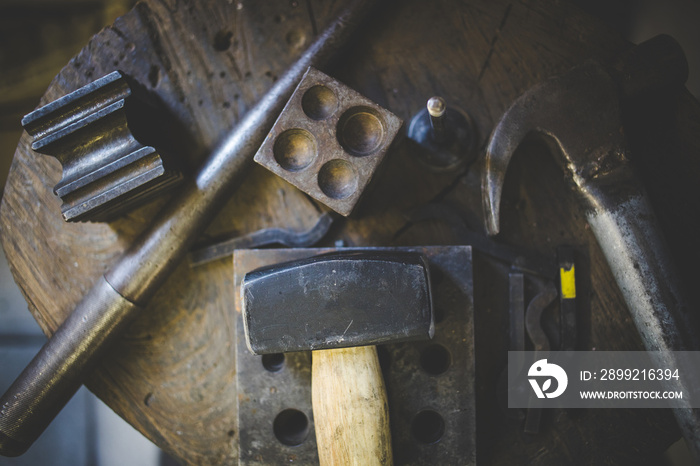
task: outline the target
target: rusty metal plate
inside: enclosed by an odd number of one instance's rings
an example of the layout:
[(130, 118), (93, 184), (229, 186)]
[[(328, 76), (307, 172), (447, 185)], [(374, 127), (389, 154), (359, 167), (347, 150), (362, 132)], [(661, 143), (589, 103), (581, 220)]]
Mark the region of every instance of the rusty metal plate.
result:
[(385, 157), (388, 150), (403, 123), (400, 118), (341, 83), (313, 68), (309, 68), (255, 156), (255, 161), (345, 217), (351, 213)]
[[(437, 246), (433, 247), (391, 248), (423, 253), (430, 267), (436, 323), (434, 339), (427, 341), (381, 345), (378, 351), (388, 394), (394, 459), (396, 465), (441, 464), (476, 464), (476, 452), (474, 364), (473, 287), (471, 246)], [(239, 460), (241, 465), (262, 465), (287, 463), (318, 464), (311, 400), (311, 360), (309, 352), (302, 352), (256, 356), (247, 349), (240, 313), (241, 305), (238, 291), (244, 274), (262, 266), (311, 256), (332, 251), (328, 249), (269, 249), (265, 250), (237, 250), (234, 254), (235, 307), (238, 314), (236, 354), (238, 401)]]

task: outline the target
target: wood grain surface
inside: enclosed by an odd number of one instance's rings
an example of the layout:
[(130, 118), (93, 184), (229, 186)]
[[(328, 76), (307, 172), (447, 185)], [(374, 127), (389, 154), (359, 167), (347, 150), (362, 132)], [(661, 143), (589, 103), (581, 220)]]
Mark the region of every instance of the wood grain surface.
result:
[[(335, 64), (323, 70), (408, 121), (435, 94), (472, 115), (482, 145), (498, 117), (520, 93), (539, 81), (590, 57), (607, 61), (630, 45), (566, 2), (551, 0), (511, 2), (503, 0), (387, 2)], [(124, 70), (149, 88), (178, 120), (172, 136), (181, 139), (182, 157), (194, 168), (332, 18), (344, 2), (327, 0), (222, 1), (210, 0), (146, 0), (95, 36), (52, 82), (41, 102), (46, 103), (116, 69)], [(87, 387), (136, 428), (177, 459), (188, 464), (232, 464), (237, 456), (232, 267), (230, 258), (192, 269), (183, 263), (87, 382)], [(491, 260), (475, 254), (478, 460), (484, 464), (643, 464), (653, 460), (680, 436), (667, 410), (574, 410), (546, 412), (541, 435), (529, 437), (507, 420), (496, 393), (498, 375), (506, 365), (508, 266)], [(58, 198), (51, 191), (62, 173), (57, 160), (32, 152), (26, 132), (18, 145), (0, 208), (3, 246), (15, 278), (45, 334), (50, 335), (101, 274), (147, 224), (164, 200), (153, 202), (110, 224), (67, 224), (61, 220)], [(550, 256), (560, 243), (576, 246), (579, 296), (579, 349), (638, 349), (642, 348), (613, 278), (554, 159), (540, 145), (526, 144), (517, 152), (506, 178), (499, 241)], [(482, 232), (478, 165), (440, 174), (424, 167), (418, 145), (405, 139), (395, 145), (383, 173), (354, 216), (335, 225), (324, 245), (340, 240), (351, 246), (458, 244), (462, 241), (446, 223), (438, 220), (418, 223), (407, 222), (407, 213), (431, 202), (447, 205), (459, 212), (471, 228)], [(700, 121), (697, 102), (685, 93), (631, 114), (630, 133), (636, 161), (665, 227), (673, 251), (690, 283), (697, 278), (693, 228), (700, 215), (691, 180), (697, 180)], [(244, 233), (272, 225), (306, 230), (323, 210), (301, 192), (256, 166), (207, 231), (209, 237), (228, 231)], [(538, 285), (529, 280), (530, 293)]]
[(312, 351), (312, 400), (316, 440), (318, 447), (320, 466), (393, 466), (389, 412), (386, 390), (375, 345), (358, 347)]

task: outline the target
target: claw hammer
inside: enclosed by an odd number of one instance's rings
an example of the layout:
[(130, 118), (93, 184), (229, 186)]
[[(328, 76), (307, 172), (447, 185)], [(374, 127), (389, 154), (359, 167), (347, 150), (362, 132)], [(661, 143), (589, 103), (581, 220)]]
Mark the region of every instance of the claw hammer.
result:
[[(516, 100), (502, 117), (492, 133), (486, 150), (482, 175), (482, 198), (488, 234), (495, 235), (499, 230), (499, 207), (506, 170), (512, 155), (523, 139), (530, 135), (541, 136), (557, 155), (580, 197), (589, 224), (606, 258), (645, 346), (658, 368), (678, 368), (679, 362), (672, 352), (699, 350), (698, 338), (694, 333), (687, 302), (680, 291), (678, 277), (644, 189), (630, 166), (620, 113), (620, 99), (658, 88), (683, 85), (687, 77), (687, 63), (681, 47), (670, 36), (658, 36), (637, 46), (611, 68), (589, 61), (560, 76), (549, 79), (532, 88)], [(675, 400), (674, 414), (691, 451), (700, 460), (700, 411), (690, 408), (687, 400)], [(670, 383), (668, 389), (683, 390), (683, 380)]]

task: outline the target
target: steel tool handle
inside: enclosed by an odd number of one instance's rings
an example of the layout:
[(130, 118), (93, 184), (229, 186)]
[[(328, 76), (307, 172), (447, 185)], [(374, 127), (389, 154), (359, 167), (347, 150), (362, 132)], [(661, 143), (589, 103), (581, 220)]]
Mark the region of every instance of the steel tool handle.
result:
[[(700, 347), (693, 331), (695, 327), (690, 319), (688, 304), (678, 287), (679, 280), (665, 242), (661, 236), (651, 206), (642, 192), (621, 202), (616, 196), (600, 190), (597, 199), (606, 209), (589, 210), (587, 218), (622, 293), (636, 327), (655, 364), (661, 368), (677, 368), (682, 365), (673, 351), (697, 351)], [(692, 409), (688, 399), (671, 400), (675, 416), (691, 451), (700, 459), (700, 410)], [(698, 382), (693, 377), (693, 371), (684, 371), (683, 377), (665, 382), (665, 389), (690, 393), (689, 389)]]
[(18, 456), (26, 451), (71, 398), (82, 384), (85, 376), (95, 365), (111, 342), (140, 308), (122, 297), (102, 276), (93, 288), (64, 322), (0, 399), (0, 452), (6, 456)]
[(387, 396), (375, 346), (366, 346), (337, 349), (321, 350), (312, 352), (312, 401), (318, 453), (321, 466), (332, 465), (352, 465), (363, 466), (393, 465)]
[[(658, 36), (626, 52), (611, 68), (589, 60), (563, 75), (551, 78), (530, 89), (513, 103), (494, 129), (484, 159), (482, 186), (487, 232), (495, 235), (499, 229), (499, 205), (508, 162), (523, 139), (533, 133), (539, 133), (558, 155), (585, 208), (587, 219), (607, 260), (646, 348), (659, 368), (678, 368), (680, 362), (672, 351), (695, 351), (700, 349), (686, 301), (678, 288), (679, 281), (646, 194), (631, 165), (621, 124), (620, 99), (635, 97), (654, 90), (682, 85), (687, 77), (688, 67), (681, 47), (669, 36)], [(700, 411), (690, 409), (688, 399), (676, 401), (672, 407), (685, 438), (696, 459), (700, 459)], [(669, 381), (668, 390), (692, 386), (692, 380)], [(693, 377), (692, 371), (687, 371), (687, 378)]]
[(661, 236), (655, 216), (647, 199), (642, 195), (631, 196), (623, 201), (599, 192), (596, 200), (607, 208), (587, 211), (587, 219), (625, 300), (647, 351), (693, 351), (699, 348), (688, 313), (688, 303), (678, 288), (679, 278), (664, 240)]

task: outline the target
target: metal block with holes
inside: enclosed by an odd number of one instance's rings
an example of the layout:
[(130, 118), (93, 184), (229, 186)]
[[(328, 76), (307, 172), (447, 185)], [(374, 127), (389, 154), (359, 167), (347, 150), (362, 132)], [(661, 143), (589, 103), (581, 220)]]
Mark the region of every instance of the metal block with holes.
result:
[[(473, 291), (471, 248), (467, 246), (437, 246), (433, 247), (398, 248), (423, 253), (430, 267), (436, 324), (433, 340), (378, 346), (378, 352), (388, 394), (394, 456), (394, 463), (398, 465), (441, 464), (476, 464), (474, 360)], [(263, 465), (289, 463), (318, 464), (311, 401), (311, 361), (310, 352), (254, 356), (247, 348), (240, 313), (240, 298), (236, 292), (237, 327), (236, 362), (237, 366), (239, 455), (240, 465)], [(237, 250), (234, 254), (234, 284), (237, 291), (245, 273), (262, 266), (311, 256), (332, 251), (328, 249), (273, 249), (269, 250)]]
[(388, 150), (403, 122), (395, 115), (318, 70), (310, 67), (255, 156), (255, 161), (345, 217), (351, 213), (385, 157)]

